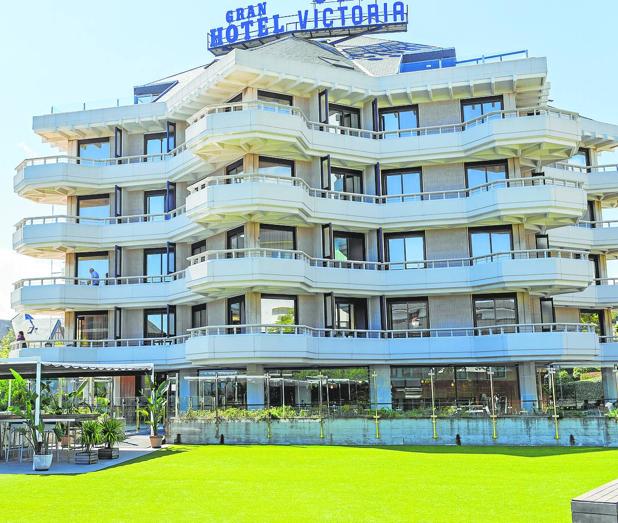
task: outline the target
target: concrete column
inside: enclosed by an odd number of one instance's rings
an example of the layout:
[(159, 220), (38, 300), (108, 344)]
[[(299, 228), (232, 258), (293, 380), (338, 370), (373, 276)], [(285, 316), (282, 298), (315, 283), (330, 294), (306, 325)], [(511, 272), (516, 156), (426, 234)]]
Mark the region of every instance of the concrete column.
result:
[(538, 401), (538, 394), (536, 376), (536, 367), (535, 363), (528, 362), (526, 363), (520, 363), (518, 367), (519, 379), (520, 397), (523, 411), (524, 410), (530, 411), (537, 407)]
[(610, 402), (614, 403), (618, 402), (618, 382), (617, 378), (616, 373), (613, 368), (602, 368), (602, 378), (603, 388), (605, 403)]
[(247, 366), (247, 407), (251, 410), (259, 410), (265, 408), (265, 401), (264, 378), (254, 376), (262, 376), (264, 373), (264, 369), (262, 365), (256, 365), (252, 364)]
[(376, 401), (377, 403), (377, 408), (386, 409), (392, 409), (391, 372), (390, 365), (378, 365), (370, 367), (370, 397), (372, 404), (372, 408), (376, 408)]

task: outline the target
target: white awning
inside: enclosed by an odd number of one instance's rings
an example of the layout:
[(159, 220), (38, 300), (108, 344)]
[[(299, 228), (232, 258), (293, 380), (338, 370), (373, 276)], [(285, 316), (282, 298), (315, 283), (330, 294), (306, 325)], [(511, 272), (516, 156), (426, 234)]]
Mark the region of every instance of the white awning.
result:
[(41, 374), (42, 378), (112, 376), (117, 376), (143, 374), (151, 374), (154, 368), (154, 364), (93, 364), (41, 362), (34, 360), (12, 359), (0, 360), (0, 379), (12, 379), (11, 369), (16, 371), (25, 378), (35, 378), (37, 366), (40, 362), (41, 367)]

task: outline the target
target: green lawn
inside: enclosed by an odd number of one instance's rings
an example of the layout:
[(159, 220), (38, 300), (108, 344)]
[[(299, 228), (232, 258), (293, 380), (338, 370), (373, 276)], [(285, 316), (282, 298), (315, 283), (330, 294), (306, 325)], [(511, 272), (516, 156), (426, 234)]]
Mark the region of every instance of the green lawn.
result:
[(585, 449), (444, 448), (404, 447), (374, 448), (318, 447), (253, 447), (231, 446), (192, 447), (179, 446), (155, 453), (143, 459), (92, 474), (73, 476), (18, 476), (0, 475), (1, 498), (0, 511), (2, 521), (49, 520), (70, 521), (74, 518), (84, 521), (312, 521), (390, 521), (528, 521), (570, 521), (570, 498), (618, 477), (618, 451)]

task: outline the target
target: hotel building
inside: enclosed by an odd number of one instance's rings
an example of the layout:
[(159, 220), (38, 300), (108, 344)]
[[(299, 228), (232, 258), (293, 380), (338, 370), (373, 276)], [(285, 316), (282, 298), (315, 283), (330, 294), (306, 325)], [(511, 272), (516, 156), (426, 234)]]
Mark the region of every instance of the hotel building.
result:
[[(618, 146), (618, 128), (548, 104), (550, 92), (546, 59), (521, 53), (458, 62), (455, 51), (360, 35), (337, 42), (291, 36), (221, 54), (212, 63), (134, 88), (133, 102), (34, 116), (34, 132), (58, 150), (58, 156), (27, 159), (18, 167), (13, 184), (17, 195), (36, 202), (66, 206), (66, 215), (26, 218), (17, 225), (13, 245), (20, 254), (64, 261), (64, 275), (17, 281), (12, 297), (13, 308), (26, 314), (62, 313), (66, 340), (29, 340), (15, 345), (12, 357), (63, 363), (154, 363), (158, 374), (177, 378), (180, 408), (219, 406), (310, 405), (320, 401), (341, 405), (371, 402), (385, 408), (415, 408), (430, 399), (430, 374), (440, 404), (479, 403), (490, 394), (490, 379), (503, 413), (532, 409), (547, 398), (547, 368), (601, 367), (604, 401), (617, 399), (618, 340), (614, 340), (611, 310), (618, 302), (618, 286), (608, 277), (606, 261), (618, 253), (618, 227), (604, 220), (603, 209), (618, 204), (618, 167), (599, 165), (599, 155)], [(117, 394), (129, 398), (139, 393), (139, 378), (118, 379)]]

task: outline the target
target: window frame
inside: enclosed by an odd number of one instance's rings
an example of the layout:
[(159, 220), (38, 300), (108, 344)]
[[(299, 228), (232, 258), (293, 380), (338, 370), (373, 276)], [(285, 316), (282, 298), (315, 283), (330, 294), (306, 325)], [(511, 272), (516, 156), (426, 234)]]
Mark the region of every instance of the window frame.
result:
[(296, 168), (295, 161), (291, 160), (278, 158), (274, 157), (259, 155), (258, 158), (258, 169), (260, 169), (259, 165), (262, 160), (273, 163), (287, 166), (291, 168), (291, 176), (292, 178), (296, 177)]
[[(494, 165), (503, 165), (505, 170), (505, 181), (510, 179), (510, 175), (508, 163), (507, 159), (502, 160), (488, 161), (471, 162), (467, 162), (464, 164), (466, 189), (471, 190), (480, 186), (471, 187), (470, 185), (469, 176), (468, 172), (470, 168), (479, 167), (488, 167)], [(487, 172), (484, 177), (487, 179)], [(486, 181), (485, 184), (490, 183)]]
[(289, 95), (284, 94), (261, 89), (258, 89), (257, 94), (257, 102), (264, 101), (266, 100), (260, 100), (260, 96), (265, 96), (276, 99), (285, 102), (280, 105), (287, 105), (290, 107), (294, 107), (294, 97)]
[[(160, 248), (149, 248), (143, 250), (143, 275), (146, 283), (162, 283), (166, 281), (165, 277), (168, 276), (174, 272), (169, 272), (169, 254), (173, 252), (174, 254), (174, 269), (176, 266), (176, 248), (164, 247)], [(158, 275), (147, 275), (147, 260), (149, 254), (158, 254), (167, 256), (165, 267), (165, 273)], [(161, 278), (162, 282), (148, 282), (148, 278)]]
[(423, 193), (424, 189), (423, 171), (423, 167), (413, 167), (411, 168), (391, 169), (385, 170), (381, 170), (380, 176), (381, 176), (382, 191), (382, 195), (392, 197), (400, 196), (404, 198), (406, 194), (396, 195), (392, 195), (388, 194), (387, 187), (387, 177), (397, 175), (401, 176), (405, 174), (410, 174), (414, 173), (419, 175), (420, 185), (420, 193)]
[[(402, 130), (400, 126), (400, 117), (399, 113), (407, 111), (411, 111), (415, 113), (417, 122), (416, 130), (421, 127), (420, 121), (419, 104), (409, 104), (409, 105), (390, 107), (382, 108), (378, 108), (378, 112), (379, 132), (385, 132), (384, 125), (383, 115), (387, 114), (391, 114), (398, 113), (398, 118), (399, 126), (398, 131), (401, 132)], [(410, 131), (413, 129), (403, 129), (403, 131)]]
[[(84, 145), (100, 143), (108, 143), (110, 150), (110, 157), (112, 152), (111, 147), (111, 137), (104, 137), (100, 138), (94, 138), (79, 140), (77, 142), (77, 158), (82, 159), (81, 152), (81, 145), (84, 144)], [(84, 157), (85, 160), (93, 160), (89, 158)], [(79, 159), (77, 163), (79, 164)], [(110, 159), (109, 157), (106, 159)]]
[[(472, 239), (472, 235), (478, 232), (482, 233), (487, 232), (487, 233), (496, 232), (509, 232), (510, 236), (510, 252), (514, 251), (514, 238), (513, 229), (512, 225), (508, 226), (498, 225), (499, 226), (474, 227), (468, 228), (468, 238), (469, 256), (471, 259), (477, 257), (473, 252)], [(491, 253), (486, 255), (478, 255), (478, 257), (483, 256), (488, 256), (494, 254), (499, 254), (493, 252), (492, 240), (490, 234), (490, 247)]]
[(148, 208), (148, 201), (150, 197), (158, 197), (163, 196), (163, 208), (165, 214), (165, 211), (168, 191), (164, 189), (160, 190), (150, 190), (144, 192), (143, 201), (143, 211), (144, 215), (149, 216), (151, 214)]
[[(74, 314), (74, 337), (77, 342), (84, 341), (101, 341), (106, 340), (110, 338), (109, 333), (109, 311), (105, 310), (98, 310), (92, 311), (76, 311)], [(106, 316), (107, 320), (107, 333), (106, 337), (101, 340), (83, 340), (78, 338), (78, 321), (80, 316), (93, 316), (95, 315)]]
[[(263, 299), (284, 300), (290, 300), (294, 301), (294, 325), (299, 325), (298, 295), (274, 294), (262, 293), (260, 296), (260, 313), (261, 311), (261, 304)], [(263, 323), (263, 318), (260, 318), (262, 325)]]
[(75, 278), (78, 278), (79, 263), (79, 259), (83, 257), (106, 256), (108, 261), (108, 275), (99, 275), (100, 279), (104, 279), (109, 277), (110, 254), (109, 251), (91, 251), (89, 252), (81, 252), (75, 253), (75, 265), (74, 270)]
[(362, 240), (363, 252), (363, 260), (346, 260), (349, 262), (363, 262), (367, 261), (367, 254), (366, 235), (363, 233), (333, 230), (332, 233), (332, 243), (331, 241), (333, 247), (332, 258), (334, 261), (338, 261), (335, 257), (335, 249), (334, 247), (338, 236), (343, 236), (351, 238), (358, 238)]
[[(501, 105), (501, 111), (504, 111), (504, 95), (497, 95), (495, 96), (491, 96), (475, 98), (463, 99), (460, 102), (461, 122), (466, 123), (464, 116), (464, 107), (469, 105), (482, 104), (489, 102), (494, 102), (499, 101)], [(481, 112), (481, 115), (475, 118), (482, 118), (487, 113)]]
[(400, 232), (384, 233), (384, 248), (385, 262), (390, 264), (391, 263), (395, 263), (390, 260), (390, 254), (389, 239), (393, 238), (397, 238), (420, 237), (423, 239), (423, 260), (404, 261), (404, 266), (415, 261), (420, 261), (425, 262), (427, 259), (427, 247), (426, 236), (425, 231), (406, 231), (404, 232)]
[[(238, 295), (240, 296), (231, 297), (226, 300), (226, 321), (227, 325), (231, 326), (242, 325), (246, 322), (246, 299), (245, 295)], [(241, 306), (240, 311), (241, 318), (240, 319), (241, 322), (238, 324), (233, 324), (231, 319), (232, 315), (230, 306), (238, 302)]]
[(364, 194), (364, 172), (361, 170), (357, 170), (332, 166), (332, 164), (330, 168), (331, 186), (331, 190), (337, 192), (347, 193), (347, 191), (335, 191), (334, 187), (333, 178), (336, 173), (342, 174), (347, 178), (348, 176), (352, 177), (359, 177), (360, 181), (360, 193), (356, 193), (352, 192), (351, 194)]
[[(363, 122), (362, 119), (362, 112), (360, 108), (338, 104), (328, 104), (328, 119), (334, 113), (342, 113), (348, 110), (358, 116), (358, 127), (346, 126), (338, 126), (348, 128), (361, 130)], [(335, 125), (328, 122), (327, 121), (327, 125)]]
[(498, 327), (502, 326), (498, 324), (491, 326), (479, 326), (477, 322), (476, 311), (476, 302), (481, 301), (494, 300), (494, 305), (493, 310), (496, 311), (495, 300), (500, 299), (514, 299), (515, 320), (513, 325), (519, 325), (519, 305), (517, 297), (517, 293), (506, 293), (504, 294), (480, 294), (472, 296), (472, 308), (473, 320), (475, 329), (482, 329), (494, 327)]
[(162, 132), (144, 134), (143, 144), (143, 148), (144, 162), (149, 160), (145, 157), (148, 155), (147, 148), (148, 141), (156, 139), (162, 139), (164, 143), (164, 147), (162, 147), (162, 152), (153, 154), (152, 156), (161, 156), (161, 160), (167, 153), (168, 145), (168, 135), (166, 131)]
[[(191, 321), (192, 329), (203, 328), (208, 326), (207, 307), (207, 303), (195, 305), (191, 307)], [(195, 324), (195, 314), (200, 312), (200, 316), (203, 312), (205, 316), (205, 325), (199, 325), (199, 326)]]
[[(144, 340), (162, 338), (171, 338), (177, 336), (177, 312), (175, 306), (170, 306), (166, 307), (160, 307), (143, 309), (143, 336)], [(167, 316), (167, 331), (174, 331), (163, 336), (148, 336), (147, 331), (147, 316), (150, 314), (159, 314)], [(170, 323), (169, 316), (172, 312), (174, 317), (173, 324)]]
[(261, 233), (263, 228), (284, 232), (292, 232), (293, 236), (293, 248), (292, 250), (296, 251), (298, 247), (297, 240), (297, 228), (293, 226), (287, 226), (259, 223), (259, 238), (260, 248), (266, 248), (261, 246)]
[[(422, 302), (426, 304), (427, 318), (427, 327), (425, 328), (418, 329), (420, 332), (431, 329), (431, 320), (429, 304), (429, 298), (426, 296), (421, 296), (417, 297), (414, 296), (410, 297), (401, 297), (387, 298), (386, 301), (387, 323), (387, 331), (399, 332), (393, 328), (392, 307), (393, 304), (399, 304), (413, 302)], [(405, 330), (401, 330), (400, 332), (409, 332), (410, 328)]]
[[(81, 214), (81, 202), (84, 201), (100, 199), (107, 198), (109, 202), (109, 216), (111, 219), (112, 207), (112, 199), (110, 193), (105, 193), (98, 195), (78, 195), (76, 198), (77, 209), (76, 207), (77, 215), (77, 223), (79, 223), (79, 219), (82, 218), (80, 212)], [(83, 217), (84, 220), (91, 220), (96, 219), (91, 217)]]

